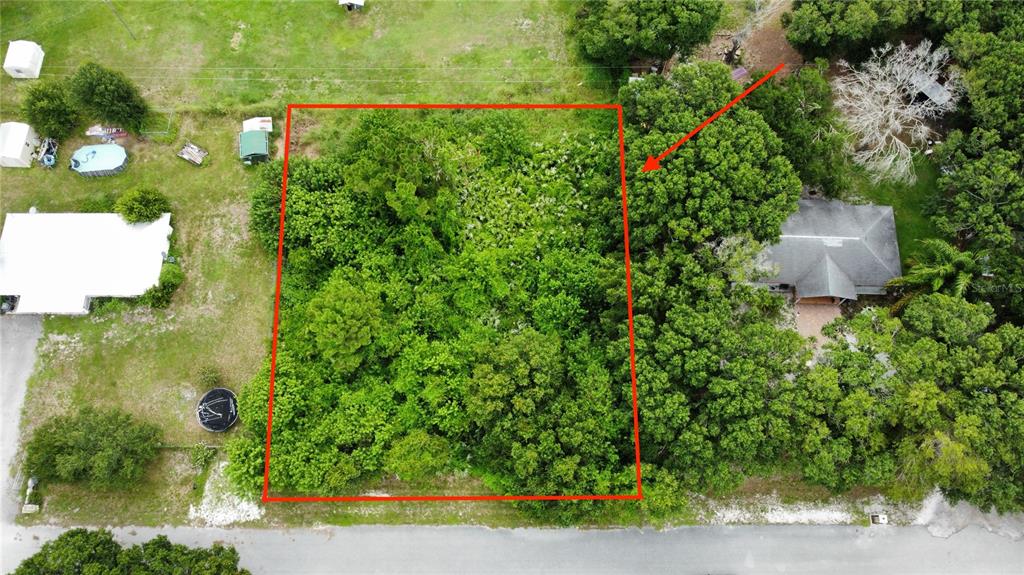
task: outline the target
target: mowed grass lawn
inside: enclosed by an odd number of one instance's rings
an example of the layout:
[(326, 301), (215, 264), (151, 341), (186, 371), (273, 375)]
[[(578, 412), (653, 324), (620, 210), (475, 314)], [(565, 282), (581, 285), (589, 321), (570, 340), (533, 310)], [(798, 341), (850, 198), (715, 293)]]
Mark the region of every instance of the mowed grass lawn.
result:
[[(67, 75), (88, 59), (123, 71), (134, 79), (156, 106), (230, 110), (241, 104), (300, 101), (357, 102), (607, 101), (613, 94), (604, 72), (577, 60), (565, 38), (566, 13), (575, 9), (575, 3), (538, 1), (371, 0), (364, 11), (348, 12), (333, 0), (271, 1), (118, 1), (108, 2), (5, 2), (0, 6), (1, 40), (33, 39), (47, 51), (43, 77)], [(5, 110), (14, 101), (9, 78), (3, 80)], [(114, 10), (125, 20), (125, 26), (114, 16)]]
[(937, 195), (936, 182), (938, 175), (938, 168), (924, 156), (917, 156), (914, 163), (917, 180), (912, 184), (890, 182), (872, 183), (864, 174), (860, 174), (855, 180), (851, 190), (854, 195), (875, 203), (893, 207), (900, 252), (905, 267), (907, 259), (917, 252), (920, 245), (919, 240), (936, 237), (940, 235), (925, 211)]

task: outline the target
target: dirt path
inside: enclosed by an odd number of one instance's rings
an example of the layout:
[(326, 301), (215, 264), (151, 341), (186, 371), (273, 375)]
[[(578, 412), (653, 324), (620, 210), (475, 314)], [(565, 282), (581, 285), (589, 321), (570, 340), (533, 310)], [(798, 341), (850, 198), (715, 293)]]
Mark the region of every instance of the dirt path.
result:
[(784, 76), (798, 69), (803, 64), (803, 58), (786, 40), (780, 17), (791, 8), (791, 0), (771, 0), (755, 15), (749, 32), (742, 41), (743, 55), (742, 60), (745, 67), (751, 70), (770, 69), (781, 63), (786, 63), (785, 68), (780, 72), (780, 76)]
[(710, 42), (698, 51), (696, 58), (711, 61), (722, 61), (725, 53), (730, 49), (734, 38), (741, 42), (741, 64), (749, 70), (768, 70), (783, 62), (787, 65), (778, 75), (784, 76), (799, 68), (803, 63), (803, 57), (787, 42), (781, 22), (781, 15), (791, 9), (792, 0), (758, 0), (756, 9), (744, 23), (734, 30), (719, 31)]

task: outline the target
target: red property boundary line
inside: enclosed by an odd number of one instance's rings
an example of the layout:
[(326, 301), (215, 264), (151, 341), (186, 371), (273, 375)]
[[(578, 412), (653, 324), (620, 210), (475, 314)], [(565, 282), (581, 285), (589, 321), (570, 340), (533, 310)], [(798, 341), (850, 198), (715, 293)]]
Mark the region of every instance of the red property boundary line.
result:
[[(643, 500), (639, 431), (639, 421), (635, 353), (627, 197), (627, 186), (623, 118), (623, 108), (617, 104), (288, 104), (286, 114), (279, 233), (271, 358), (262, 502), (275, 502), (444, 501), (587, 500)], [(620, 495), (543, 495), (387, 496), (348, 496), (326, 497), (306, 496), (278, 497), (270, 496), (269, 479), (273, 410), (283, 259), (283, 247), (292, 109), (551, 109), (615, 110), (617, 114), (620, 163), (622, 212), (624, 232), (624, 255), (626, 278), (628, 327), (633, 419), (633, 438), (635, 454), (636, 493)]]

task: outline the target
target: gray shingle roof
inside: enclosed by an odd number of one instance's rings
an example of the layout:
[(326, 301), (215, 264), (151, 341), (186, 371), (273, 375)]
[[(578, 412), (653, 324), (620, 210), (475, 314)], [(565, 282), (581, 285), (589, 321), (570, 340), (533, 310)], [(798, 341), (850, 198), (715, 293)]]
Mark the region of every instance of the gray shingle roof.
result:
[(782, 226), (781, 241), (765, 250), (768, 260), (778, 268), (779, 274), (761, 281), (772, 284), (785, 283), (795, 286), (798, 297), (830, 296), (856, 300), (856, 294), (884, 294), (884, 286), (892, 278), (901, 275), (900, 258), (892, 208), (888, 206), (870, 205), (855, 205), (833, 200), (808, 199), (799, 201), (799, 209)]

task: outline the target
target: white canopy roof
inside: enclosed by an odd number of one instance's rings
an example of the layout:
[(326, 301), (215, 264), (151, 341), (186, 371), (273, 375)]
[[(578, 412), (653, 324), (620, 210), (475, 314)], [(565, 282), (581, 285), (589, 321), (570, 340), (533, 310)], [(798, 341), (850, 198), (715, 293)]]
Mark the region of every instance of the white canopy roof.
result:
[(157, 284), (171, 234), (170, 213), (153, 222), (142, 224), (129, 224), (117, 213), (12, 213), (7, 215), (0, 242), (0, 294), (20, 296), (14, 313), (87, 314), (90, 297), (137, 297)]
[(272, 132), (272, 117), (255, 117), (243, 121), (242, 126), (242, 132), (251, 131), (259, 131)]
[(15, 78), (38, 78), (45, 55), (40, 45), (30, 41), (22, 40), (9, 42), (8, 50), (4, 60), (3, 69), (11, 76)]

